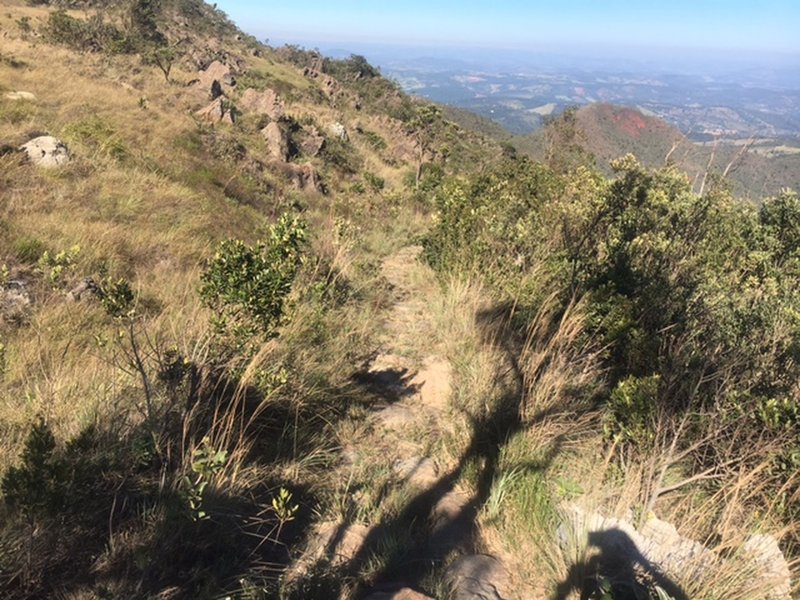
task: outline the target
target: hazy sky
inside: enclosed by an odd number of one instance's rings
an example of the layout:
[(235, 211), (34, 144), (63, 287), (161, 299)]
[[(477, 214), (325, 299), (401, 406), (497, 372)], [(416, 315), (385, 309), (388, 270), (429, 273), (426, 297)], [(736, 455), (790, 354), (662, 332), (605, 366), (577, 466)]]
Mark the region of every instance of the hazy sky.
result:
[(247, 0), (217, 0), (217, 5), (245, 30), (259, 37), (308, 45), (355, 42), (376, 42), (392, 44), (454, 45), (505, 48), (532, 48), (543, 45), (564, 44), (701, 48), (800, 52), (800, 0), (483, 0), (283, 0), (279, 1)]

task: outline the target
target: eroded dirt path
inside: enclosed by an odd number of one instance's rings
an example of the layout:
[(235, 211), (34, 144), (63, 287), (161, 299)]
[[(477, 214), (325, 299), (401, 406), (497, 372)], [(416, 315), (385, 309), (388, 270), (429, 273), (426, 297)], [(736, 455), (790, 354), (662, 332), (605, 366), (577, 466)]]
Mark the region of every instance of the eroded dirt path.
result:
[(440, 291), (432, 271), (419, 261), (420, 247), (410, 245), (384, 260), (381, 272), (391, 286), (396, 300), (387, 313), (378, 349), (356, 378), (380, 398), (368, 415), (364, 434), (342, 452), (346, 458), (342, 478), (348, 468), (355, 473), (363, 464), (382, 465), (388, 481), (374, 520), (323, 524), (304, 561), (325, 560), (346, 572), (363, 574), (368, 567), (370, 590), (348, 591), (341, 597), (367, 598), (371, 600), (428, 598), (419, 591), (434, 577), (456, 599), (511, 600), (506, 572), (496, 559), (480, 555), (475, 525), (481, 505), (476, 496), (460, 484), (468, 458), (455, 460), (442, 450), (441, 440), (452, 427), (453, 408), (451, 404), (453, 369), (440, 351), (430, 309)]

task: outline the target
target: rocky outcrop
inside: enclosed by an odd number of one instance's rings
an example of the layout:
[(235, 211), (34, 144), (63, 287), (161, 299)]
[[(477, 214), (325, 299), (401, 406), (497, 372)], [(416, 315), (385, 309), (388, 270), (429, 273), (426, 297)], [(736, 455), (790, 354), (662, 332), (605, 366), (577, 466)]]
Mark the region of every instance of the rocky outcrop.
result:
[(276, 121), (283, 117), (285, 110), (285, 105), (277, 93), (269, 89), (260, 92), (248, 87), (242, 95), (238, 103), (239, 108), (244, 112), (267, 116), (272, 120)]
[(765, 600), (786, 600), (791, 598), (791, 573), (789, 565), (780, 548), (776, 539), (770, 535), (758, 534), (750, 537), (745, 543), (742, 549), (746, 561), (754, 571), (755, 578), (764, 583), (761, 587)]
[(235, 115), (232, 109), (225, 101), (223, 97), (219, 97), (205, 107), (195, 112), (195, 116), (201, 120), (212, 124), (223, 123), (233, 124), (235, 121)]
[(297, 189), (305, 189), (319, 192), (323, 191), (322, 185), (317, 172), (313, 165), (308, 163), (300, 165), (292, 163), (273, 161), (272, 165), (273, 169), (285, 176)]
[(325, 143), (325, 137), (320, 133), (316, 127), (310, 126), (308, 129), (304, 128), (300, 137), (299, 147), (303, 154), (310, 157), (315, 157), (319, 155), (323, 148)]
[(19, 148), (26, 153), (29, 159), (34, 165), (44, 168), (52, 168), (61, 166), (70, 162), (71, 158), (68, 148), (61, 140), (51, 136), (41, 136), (33, 139)]
[(323, 92), (332, 100), (336, 97), (340, 90), (338, 82), (332, 77), (324, 73), (322, 60), (319, 56), (312, 60), (310, 65), (303, 70), (303, 76), (318, 81)]
[(559, 543), (565, 550), (574, 545), (586, 544), (598, 553), (598, 561), (609, 561), (615, 564), (635, 565), (657, 580), (662, 575), (666, 586), (674, 582), (707, 578), (712, 581), (722, 573), (736, 570), (750, 574), (746, 585), (756, 594), (770, 600), (790, 600), (791, 577), (789, 567), (774, 538), (767, 535), (752, 536), (735, 556), (725, 558), (696, 541), (682, 536), (673, 525), (652, 516), (638, 529), (625, 520), (587, 512), (574, 504), (563, 507), (564, 521), (558, 530)]
[(274, 160), (285, 162), (289, 160), (289, 137), (287, 132), (278, 122), (272, 121), (260, 131), (266, 142), (269, 155)]
[(213, 61), (205, 70), (200, 72), (194, 85), (200, 89), (208, 93), (209, 97), (214, 100), (223, 95), (226, 89), (233, 88), (236, 84), (236, 79), (232, 70), (226, 65), (219, 61)]
[(328, 130), (333, 137), (342, 141), (348, 141), (349, 137), (348, 133), (344, 125), (338, 121), (332, 123), (328, 126)]

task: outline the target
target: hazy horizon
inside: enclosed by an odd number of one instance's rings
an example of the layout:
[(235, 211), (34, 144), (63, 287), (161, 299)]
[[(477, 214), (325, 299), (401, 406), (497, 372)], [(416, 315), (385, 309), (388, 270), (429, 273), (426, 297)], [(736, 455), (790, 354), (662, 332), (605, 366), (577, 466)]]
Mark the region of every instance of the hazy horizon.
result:
[(629, 0), (613, 0), (601, 3), (572, 0), (550, 3), (497, 0), (492, 3), (464, 0), (460, 2), (408, 0), (402, 4), (343, 0), (333, 3), (317, 0), (268, 6), (254, 0), (221, 0), (216, 4), (245, 30), (261, 39), (315, 46), (380, 44), (401, 47), (449, 47), (524, 51), (547, 47), (579, 46), (603, 51), (610, 47), (636, 49), (705, 51), (797, 56), (800, 52), (800, 5), (790, 0), (764, 0), (756, 4), (746, 0), (674, 0), (669, 3), (646, 3)]

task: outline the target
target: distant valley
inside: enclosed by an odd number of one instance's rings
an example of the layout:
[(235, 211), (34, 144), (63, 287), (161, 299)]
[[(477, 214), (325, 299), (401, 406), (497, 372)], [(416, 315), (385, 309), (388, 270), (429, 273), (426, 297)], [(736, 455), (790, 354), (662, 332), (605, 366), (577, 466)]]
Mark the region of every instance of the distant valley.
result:
[(455, 60), (438, 57), (413, 58), (396, 55), (379, 63), (384, 74), (398, 81), (406, 91), (435, 101), (469, 110), (494, 121), (515, 135), (527, 134), (541, 127), (549, 117), (560, 113), (568, 106), (581, 106), (602, 102), (637, 108), (645, 115), (658, 117), (677, 128), (691, 140), (701, 142), (750, 140), (754, 150), (765, 155), (800, 153), (800, 69), (790, 64), (768, 70), (747, 64), (716, 68), (713, 76), (696, 72), (670, 72), (666, 66), (632, 62), (615, 69), (603, 64), (582, 63), (576, 60), (528, 65), (524, 59), (496, 66), (491, 56), (482, 65), (480, 59)]

